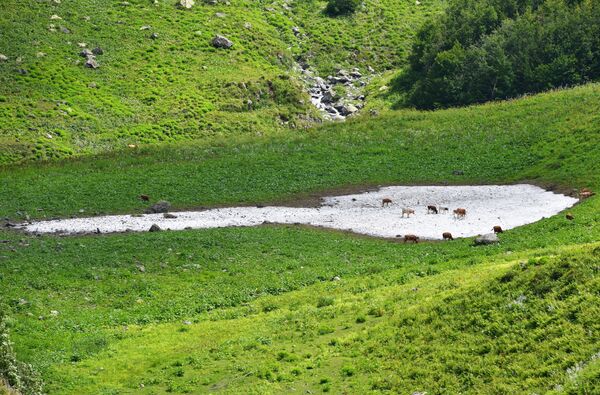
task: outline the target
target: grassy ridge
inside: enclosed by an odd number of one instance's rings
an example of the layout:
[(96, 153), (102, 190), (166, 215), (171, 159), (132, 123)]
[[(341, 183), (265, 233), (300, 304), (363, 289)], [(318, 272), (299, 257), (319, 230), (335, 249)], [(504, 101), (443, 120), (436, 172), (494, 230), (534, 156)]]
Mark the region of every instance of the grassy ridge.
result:
[[(404, 61), (414, 30), (429, 15), (441, 6), (437, 0), (420, 8), (405, 0), (380, 0), (367, 2), (367, 7), (351, 18), (331, 19), (320, 12), (326, 2), (316, 1), (283, 2), (249, 1), (221, 2), (213, 6), (200, 1), (190, 10), (177, 9), (174, 1), (133, 0), (126, 3), (106, 0), (53, 2), (45, 1), (26, 3), (16, 0), (5, 0), (1, 4), (0, 28), (3, 32), (0, 51), (10, 59), (0, 63), (0, 164), (29, 159), (49, 159), (121, 149), (130, 144), (152, 144), (205, 139), (212, 136), (266, 135), (292, 129), (302, 129), (318, 118), (290, 67), (300, 57), (326, 74), (336, 66), (385, 69)], [(101, 68), (94, 70), (84, 68), (78, 43), (86, 43), (90, 49), (100, 45), (105, 54), (97, 56)], [(215, 34), (224, 34), (236, 43), (231, 50), (217, 50), (209, 43)], [(388, 23), (398, 27), (389, 31), (376, 27)], [(301, 35), (297, 38), (291, 29), (300, 26)], [(150, 39), (150, 33), (158, 33), (158, 39)], [(53, 14), (63, 19), (50, 19)]]
[[(553, 92), (516, 101), (435, 112), (400, 111), (373, 119), (363, 119), (325, 127), (299, 134), (286, 134), (279, 137), (221, 141), (203, 144), (175, 145), (63, 162), (0, 168), (0, 216), (16, 219), (77, 215), (82, 208), (86, 214), (140, 211), (145, 207), (136, 197), (143, 192), (155, 199), (168, 199), (178, 208), (272, 201), (348, 185), (399, 183), (496, 183), (530, 180), (543, 184), (576, 187), (600, 185), (599, 148), (596, 143), (600, 133), (600, 85), (590, 85), (570, 90)], [(464, 176), (453, 176), (453, 170), (464, 170)]]

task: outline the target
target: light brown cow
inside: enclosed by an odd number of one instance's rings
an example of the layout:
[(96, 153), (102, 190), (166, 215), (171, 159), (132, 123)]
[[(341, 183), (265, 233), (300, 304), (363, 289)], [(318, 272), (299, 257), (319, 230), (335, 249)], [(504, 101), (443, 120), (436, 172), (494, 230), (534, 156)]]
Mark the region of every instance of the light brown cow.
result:
[(443, 240), (454, 240), (454, 239), (451, 233), (449, 232), (444, 232), (442, 236), (443, 236)]
[(494, 233), (498, 234), (499, 233), (503, 233), (503, 230), (501, 226), (494, 226), (492, 229)]
[(466, 209), (462, 208), (458, 208), (453, 211), (455, 217), (458, 218), (464, 218), (466, 215), (467, 214)]
[(392, 199), (390, 198), (386, 198), (382, 199), (382, 207), (388, 206), (388, 205), (392, 204)]
[(404, 236), (404, 243), (411, 242), (415, 243), (416, 245), (419, 241), (419, 237), (415, 235), (414, 235), (409, 234)]
[(591, 197), (595, 195), (595, 193), (589, 190), (582, 190), (579, 194), (580, 199), (586, 199)]
[(415, 211), (413, 209), (407, 208), (403, 208), (402, 211), (402, 217), (404, 217), (405, 213), (408, 218), (410, 218), (411, 213), (412, 214), (415, 214)]

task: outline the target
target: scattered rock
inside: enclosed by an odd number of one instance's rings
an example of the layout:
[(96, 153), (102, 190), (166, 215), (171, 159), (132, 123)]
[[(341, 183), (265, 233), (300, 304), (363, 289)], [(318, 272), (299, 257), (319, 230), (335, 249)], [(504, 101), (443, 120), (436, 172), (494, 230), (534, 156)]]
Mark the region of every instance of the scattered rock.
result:
[(50, 315), (54, 316), (58, 316), (59, 315), (59, 311), (55, 310), (51, 310), (50, 313)]
[(487, 245), (496, 244), (500, 241), (497, 235), (493, 233), (489, 233), (491, 234), (486, 234), (478, 237), (474, 239), (474, 244), (478, 246), (481, 245)]
[(293, 28), (292, 26), (292, 31), (294, 35), (298, 36), (300, 34), (300, 30), (299, 27), (295, 26)]
[(92, 57), (88, 57), (85, 63), (85, 67), (89, 68), (96, 69), (100, 67), (96, 60)]
[(146, 271), (145, 266), (141, 264), (137, 264), (139, 265), (136, 265), (136, 267), (140, 272), (145, 273)]
[(455, 170), (451, 173), (456, 176), (460, 176), (464, 175), (464, 171), (462, 170)]
[(182, 322), (184, 323), (182, 324), (187, 325), (192, 325), (192, 322), (188, 320), (186, 320)]
[(334, 276), (331, 281), (338, 282), (336, 281), (341, 281), (341, 278), (338, 276)]
[(159, 35), (156, 33), (152, 33), (149, 37), (150, 39), (154, 39), (152, 40), (158, 39)]
[(88, 57), (93, 56), (93, 52), (86, 48), (87, 49), (84, 49), (78, 54), (82, 57)]
[(161, 228), (156, 224), (154, 224), (150, 227), (149, 232), (157, 232), (161, 231)]
[(171, 206), (170, 202), (166, 201), (160, 201), (150, 206), (146, 211), (146, 213), (166, 213), (171, 207)]
[(60, 26), (60, 31), (65, 34), (70, 34), (71, 32), (71, 30), (66, 27), (62, 26)]
[(63, 19), (59, 16), (55, 14), (51, 15), (50, 19), (53, 20), (61, 20)]
[(212, 40), (211, 44), (212, 43), (213, 47), (218, 48), (230, 49), (233, 45), (233, 42), (227, 38), (223, 36), (219, 35), (216, 35)]
[(104, 53), (103, 49), (100, 47), (95, 47), (92, 51), (93, 54), (96, 55), (103, 55)]
[(253, 28), (252, 27), (252, 24), (248, 22), (245, 22), (244, 24), (244, 28), (249, 29)]
[(163, 217), (166, 219), (174, 219), (179, 218), (175, 215), (170, 213), (164, 213)]
[(151, 26), (147, 25), (143, 25), (145, 26), (142, 26), (141, 25), (140, 30), (150, 30), (151, 28)]
[(28, 73), (29, 72), (25, 69), (22, 68), (18, 69), (17, 68), (17, 73), (21, 75), (27, 75)]
[(97, 84), (98, 83), (92, 82), (88, 84), (88, 88), (92, 89), (96, 89), (98, 87)]
[(218, 18), (225, 18), (227, 15), (224, 13), (218, 12), (214, 14), (216, 15), (215, 16)]
[(180, 0), (179, 2), (179, 6), (182, 8), (186, 9), (190, 9), (194, 6), (195, 2), (194, 0)]
[(8, 61), (8, 57), (6, 55), (2, 54), (0, 54), (0, 62), (4, 62)]
[(45, 57), (47, 54), (43, 52), (37, 52), (36, 55), (39, 58)]
[(87, 43), (86, 43), (80, 42), (82, 43), (78, 43), (78, 45), (80, 48), (84, 48), (87, 47)]

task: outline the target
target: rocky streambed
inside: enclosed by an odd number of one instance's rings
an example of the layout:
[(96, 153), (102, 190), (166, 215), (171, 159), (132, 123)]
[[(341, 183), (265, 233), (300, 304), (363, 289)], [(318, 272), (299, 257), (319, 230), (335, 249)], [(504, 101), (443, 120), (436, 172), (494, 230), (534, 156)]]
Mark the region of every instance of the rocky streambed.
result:
[(336, 72), (335, 75), (330, 75), (325, 78), (319, 76), (306, 64), (301, 64), (296, 67), (301, 79), (305, 83), (313, 105), (319, 110), (325, 119), (330, 120), (342, 120), (355, 114), (364, 107), (365, 95), (362, 93), (363, 89), (368, 83), (369, 77), (362, 74), (359, 68), (353, 68), (349, 70), (341, 69)]

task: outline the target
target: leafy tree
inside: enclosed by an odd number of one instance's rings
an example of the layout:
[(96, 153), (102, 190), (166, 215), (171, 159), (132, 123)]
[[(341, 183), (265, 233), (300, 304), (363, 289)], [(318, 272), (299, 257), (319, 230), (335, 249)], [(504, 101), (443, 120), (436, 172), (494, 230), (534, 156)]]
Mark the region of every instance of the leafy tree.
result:
[(512, 97), (526, 93), (533, 93), (559, 87), (575, 85), (600, 78), (600, 2), (591, 0), (454, 0), (441, 17), (428, 23), (418, 32), (409, 61), (408, 70), (396, 80), (396, 86), (407, 92), (407, 104), (422, 108), (433, 108), (462, 105)]

